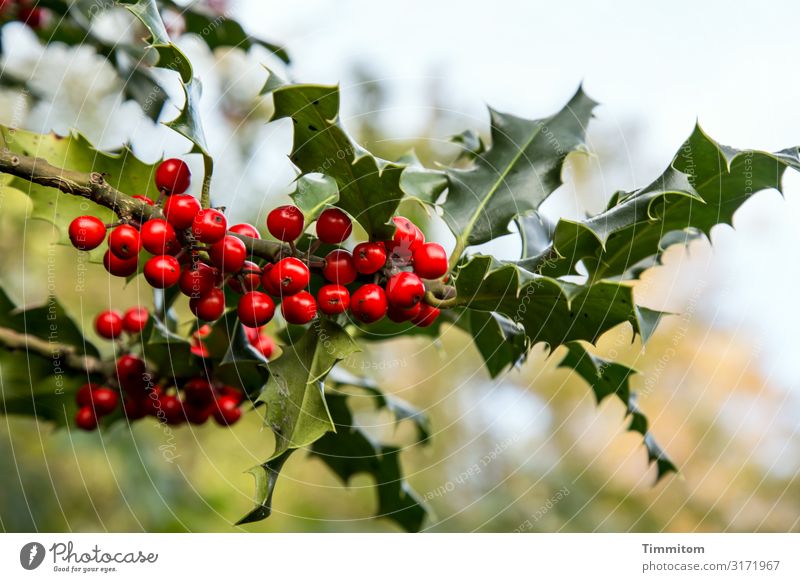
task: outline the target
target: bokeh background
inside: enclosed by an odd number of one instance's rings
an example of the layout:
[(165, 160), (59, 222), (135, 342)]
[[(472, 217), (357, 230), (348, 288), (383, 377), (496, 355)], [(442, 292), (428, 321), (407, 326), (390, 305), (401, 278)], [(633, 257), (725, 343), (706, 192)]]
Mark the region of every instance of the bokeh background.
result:
[[(428, 412), (434, 433), (430, 446), (404, 449), (401, 460), (410, 482), (436, 514), (425, 529), (437, 531), (800, 531), (800, 367), (800, 314), (795, 306), (800, 270), (794, 251), (800, 244), (800, 178), (788, 174), (785, 198), (771, 191), (759, 193), (736, 214), (733, 227), (716, 227), (710, 240), (668, 251), (664, 266), (649, 271), (635, 289), (640, 303), (671, 312), (644, 349), (627, 328), (613, 329), (601, 339), (597, 352), (640, 369), (634, 382), (655, 434), (682, 471), (656, 485), (637, 435), (626, 433), (622, 405), (609, 401), (597, 407), (588, 388), (537, 347), (525, 365), (492, 381), (481, 368), (480, 357), (463, 333), (449, 329), (439, 342), (404, 340), (372, 346), (352, 366), (366, 369), (384, 388)], [(268, 124), (271, 101), (257, 97), (269, 65), (296, 81), (341, 83), (344, 125), (374, 152), (393, 158), (414, 147), (424, 162), (448, 161), (457, 153), (447, 137), (470, 127), (488, 133), (486, 105), (532, 118), (558, 110), (580, 83), (601, 105), (589, 130), (590, 155), (570, 158), (563, 186), (544, 207), (551, 218), (597, 211), (614, 190), (643, 186), (664, 168), (697, 121), (718, 141), (735, 146), (774, 150), (800, 143), (797, 4), (789, 1), (768, 4), (678, 1), (659, 8), (639, 2), (404, 2), (399, 5), (338, 0), (287, 2), (239, 0), (224, 7), (252, 32), (287, 45), (294, 61), (288, 72), (263, 49), (211, 51), (189, 34), (179, 39), (204, 84), (202, 104), (210, 148), (218, 161), (213, 196), (237, 218), (261, 224), (268, 209), (285, 201), (294, 173), (287, 159), (291, 129), (281, 122)], [(92, 435), (52, 428), (28, 419), (0, 417), (0, 528), (5, 531), (237, 531), (231, 523), (251, 507), (252, 481), (243, 471), (269, 455), (273, 441), (254, 413), (233, 429), (184, 427), (176, 431), (177, 462), (167, 464), (161, 452), (165, 437), (155, 421)], [(0, 91), (0, 121), (42, 131), (78, 129), (105, 149), (130, 141), (145, 160), (187, 152), (187, 144), (122, 99), (116, 73), (88, 48), (42, 47), (27, 28), (13, 24), (3, 27), (2, 71), (26, 80), (40, 99), (11, 90)], [(79, 295), (70, 284), (58, 285), (56, 294), (87, 327), (98, 307), (126, 307), (149, 298), (145, 288), (109, 280), (98, 265), (77, 265), (72, 250), (51, 245), (56, 236), (50, 224), (26, 220), (26, 199), (4, 191), (0, 221), (0, 282), (17, 300), (30, 304), (45, 299), (48, 259), (62, 282), (74, 281), (84, 267), (98, 283)], [(395, 531), (391, 522), (370, 519), (376, 506), (370, 480), (359, 476), (346, 488), (318, 461), (299, 453), (284, 468), (270, 520), (245, 528), (254, 531)], [(408, 443), (408, 426), (395, 431), (389, 420), (365, 411), (357, 418), (384, 438)], [(124, 17), (110, 16), (97, 24), (110, 39), (132, 33)], [(492, 252), (513, 258), (520, 245), (511, 237), (491, 244)], [(449, 244), (447, 230), (429, 222), (428, 235)], [(494, 459), (466, 479), (462, 476), (485, 454)]]

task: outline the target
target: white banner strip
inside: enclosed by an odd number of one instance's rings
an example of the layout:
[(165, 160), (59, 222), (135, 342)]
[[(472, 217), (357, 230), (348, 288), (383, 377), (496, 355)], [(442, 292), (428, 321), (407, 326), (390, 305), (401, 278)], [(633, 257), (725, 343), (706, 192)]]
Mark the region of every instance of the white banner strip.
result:
[(307, 534), (6, 534), (0, 536), (0, 580), (98, 579), (120, 581), (164, 580), (196, 575), (196, 579), (228, 581), (237, 576), (270, 580), (312, 580), (316, 575), (327, 582), (373, 580), (382, 582), (428, 580), (467, 580), (496, 581), (513, 579), (534, 580), (699, 580), (800, 581), (799, 536), (795, 534), (430, 534), (419, 535)]

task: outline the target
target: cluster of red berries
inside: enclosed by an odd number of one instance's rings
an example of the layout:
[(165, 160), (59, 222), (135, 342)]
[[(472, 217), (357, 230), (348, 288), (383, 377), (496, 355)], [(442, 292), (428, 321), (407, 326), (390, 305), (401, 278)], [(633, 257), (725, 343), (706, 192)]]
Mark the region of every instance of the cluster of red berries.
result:
[(43, 8), (38, 7), (34, 0), (0, 0), (0, 18), (19, 21), (35, 29), (41, 28), (49, 17), (49, 11)]
[[(160, 164), (155, 175), (156, 186), (164, 198), (163, 218), (153, 218), (139, 224), (128, 222), (114, 226), (109, 236), (103, 264), (112, 275), (127, 277), (137, 272), (142, 248), (153, 255), (144, 264), (143, 273), (150, 286), (163, 289), (177, 285), (190, 299), (190, 310), (202, 321), (215, 321), (225, 312), (225, 285), (241, 295), (237, 307), (238, 319), (248, 328), (261, 328), (273, 318), (278, 301), (285, 321), (292, 324), (307, 324), (319, 314), (333, 316), (347, 312), (362, 323), (374, 323), (387, 316), (394, 322), (410, 321), (419, 326), (428, 326), (439, 316), (439, 310), (423, 301), (426, 291), (423, 279), (433, 280), (444, 276), (448, 269), (447, 254), (438, 243), (426, 243), (421, 230), (405, 217), (394, 217), (396, 229), (392, 240), (360, 243), (351, 251), (336, 247), (324, 257), (313, 256), (311, 251), (322, 244), (341, 245), (352, 233), (351, 219), (337, 207), (324, 210), (316, 220), (317, 239), (306, 252), (298, 251), (295, 244), (304, 232), (306, 221), (301, 209), (291, 205), (278, 207), (268, 214), (267, 227), (272, 236), (288, 245), (277, 261), (260, 264), (248, 258), (247, 248), (240, 236), (260, 239), (259, 231), (250, 224), (238, 224), (229, 228), (224, 214), (215, 208), (202, 209), (196, 198), (185, 193), (191, 183), (188, 165), (177, 159), (169, 159)], [(70, 224), (69, 235), (74, 247), (83, 250), (95, 249), (106, 240), (107, 226), (94, 216), (80, 216)], [(314, 295), (307, 290), (312, 282), (312, 269), (325, 280)], [(154, 204), (148, 197), (135, 196), (148, 204)]]
[[(99, 418), (116, 412), (121, 404), (122, 412), (131, 422), (151, 415), (170, 425), (177, 425), (186, 422), (198, 425), (213, 417), (218, 424), (225, 426), (231, 425), (238, 421), (242, 413), (240, 408), (245, 396), (238, 388), (220, 383), (201, 376), (190, 378), (176, 385), (175, 379), (158, 377), (156, 373), (148, 368), (144, 359), (130, 353), (125, 353), (116, 360), (114, 374), (108, 378), (105, 385), (90, 383), (84, 385), (76, 392), (76, 401), (79, 407), (75, 417), (75, 423), (79, 428), (91, 431), (98, 427)], [(119, 339), (124, 332), (133, 335), (140, 333), (145, 327), (149, 318), (147, 310), (141, 307), (133, 307), (123, 314), (115, 311), (103, 311), (95, 318), (95, 329), (100, 336), (109, 339)], [(257, 348), (271, 355), (274, 348), (272, 339), (259, 333), (259, 338), (250, 338)], [(195, 334), (196, 338), (207, 335), (210, 330), (205, 326)]]

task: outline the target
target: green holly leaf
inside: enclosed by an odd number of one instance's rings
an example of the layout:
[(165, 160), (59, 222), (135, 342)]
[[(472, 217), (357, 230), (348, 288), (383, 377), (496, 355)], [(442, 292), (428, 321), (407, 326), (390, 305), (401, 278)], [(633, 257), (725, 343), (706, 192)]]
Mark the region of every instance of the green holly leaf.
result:
[(603, 359), (590, 353), (579, 342), (572, 342), (567, 345), (568, 350), (563, 360), (559, 363), (559, 367), (569, 368), (575, 371), (592, 387), (598, 404), (612, 394), (616, 395), (625, 406), (627, 414), (632, 418), (628, 429), (642, 434), (650, 463), (655, 463), (657, 470), (657, 481), (671, 472), (677, 472), (677, 468), (658, 444), (649, 430), (649, 422), (637, 404), (636, 394), (630, 389), (630, 378), (636, 371), (624, 365)]
[(458, 319), (460, 326), (462, 321), (468, 332), (472, 335), (475, 345), (481, 354), (491, 377), (495, 378), (510, 366), (518, 365), (525, 360), (530, 346), (523, 327), (504, 315), (494, 312), (469, 310), (466, 316)]
[(404, 479), (400, 465), (399, 448), (375, 443), (361, 430), (355, 425), (344, 395), (333, 394), (328, 396), (330, 412), (337, 432), (326, 434), (312, 445), (311, 452), (327, 464), (346, 485), (355, 474), (366, 473), (374, 478), (378, 497), (378, 509), (375, 516), (392, 520), (406, 531), (416, 532), (420, 530), (428, 512), (420, 499)]
[(531, 214), (520, 216), (516, 219), (517, 225), (522, 241), (522, 245), (521, 260), (539, 256), (545, 251), (552, 242), (555, 229), (555, 225), (551, 223), (548, 219), (537, 212), (532, 212)]
[(270, 376), (258, 400), (266, 404), (266, 420), (276, 437), (275, 450), (269, 460), (275, 459), (290, 449), (309, 445), (327, 432), (334, 429), (324, 394), (324, 382), (327, 375), (336, 363), (358, 350), (358, 346), (343, 329), (332, 321), (319, 318), (299, 340), (284, 347), (282, 356), (268, 365)]
[(473, 160), (484, 153), (487, 149), (485, 142), (479, 133), (471, 129), (467, 129), (450, 137), (450, 141), (460, 147), (460, 151), (456, 161), (467, 160)]
[[(53, 133), (41, 134), (0, 125), (0, 146), (18, 155), (41, 158), (57, 167), (76, 171), (101, 173), (108, 184), (120, 191), (130, 194), (142, 194), (154, 199), (158, 195), (153, 179), (156, 164), (146, 164), (137, 159), (129, 149), (125, 148), (118, 152), (108, 153), (97, 150), (80, 134), (60, 136)], [(5, 175), (3, 179), (4, 186), (19, 190), (28, 196), (32, 203), (31, 217), (48, 221), (58, 226), (61, 244), (69, 244), (68, 233), (69, 223), (77, 216), (92, 215), (107, 223), (115, 222), (117, 218), (110, 210), (82, 197), (65, 194), (56, 189), (31, 183), (24, 179)], [(102, 246), (88, 253), (92, 260), (101, 261), (104, 250)]]
[(698, 126), (683, 145), (665, 172), (651, 184), (637, 191), (615, 195), (606, 211), (583, 221), (560, 220), (556, 228), (551, 252), (545, 261), (541, 256), (520, 263), (526, 268), (538, 270), (544, 274), (559, 275), (572, 273), (579, 260), (586, 266), (592, 279), (638, 276), (644, 269), (657, 263), (666, 248), (673, 244), (685, 244), (700, 236), (708, 236), (712, 227), (718, 224), (731, 224), (734, 212), (756, 192), (770, 188), (782, 191), (783, 176), (787, 168), (800, 169), (798, 147), (774, 153), (750, 150), (739, 151), (719, 144), (706, 135)]
[(397, 162), (406, 165), (401, 175), (400, 186), (406, 196), (423, 204), (434, 205), (448, 186), (447, 175), (442, 171), (425, 168), (413, 151), (401, 157)]
[(248, 472), (254, 476), (256, 489), (255, 498), (256, 506), (244, 516), (236, 522), (236, 526), (263, 520), (269, 517), (272, 511), (272, 499), (279, 475), (283, 466), (295, 449), (289, 449), (281, 455), (266, 462), (249, 469)]
[(306, 227), (317, 218), (317, 217), (327, 206), (335, 204), (339, 198), (338, 188), (335, 180), (331, 177), (319, 174), (310, 174), (299, 177), (296, 184), (296, 189), (291, 195), (294, 204), (303, 211)]
[(388, 224), (403, 195), (400, 185), (400, 178), (404, 167), (375, 157), (355, 143), (338, 123), (339, 109), (339, 89), (334, 86), (306, 85), (288, 85), (276, 89), (272, 92), (275, 110), (273, 120), (288, 118), (292, 119), (294, 134), (292, 151), (289, 157), (303, 174), (321, 173), (334, 179), (338, 185), (339, 199), (336, 205), (356, 219), (373, 239), (390, 239), (395, 227)]
[(213, 171), (213, 160), (207, 147), (199, 109), (201, 90), (200, 81), (194, 78), (192, 65), (187, 56), (170, 40), (157, 6), (155, 0), (116, 0), (139, 19), (151, 34), (150, 47), (158, 56), (156, 66), (178, 73), (184, 94), (185, 100), (176, 119), (163, 123), (192, 142), (192, 152), (202, 155), (204, 163), (204, 177), (202, 191), (202, 201), (205, 207), (209, 205), (210, 182)]
[(531, 345), (545, 341), (551, 349), (572, 340), (583, 340), (593, 343), (606, 331), (624, 322), (630, 323), (637, 334), (643, 330), (639, 312), (633, 302), (633, 289), (626, 284), (604, 281), (591, 285), (583, 286), (531, 273), (512, 264), (501, 263), (488, 256), (476, 256), (460, 267), (457, 273), (456, 284), (458, 305), (482, 311), (498, 313), (523, 327)]
[(385, 392), (370, 378), (356, 375), (338, 366), (331, 371), (329, 377), (333, 389), (339, 391), (352, 387), (358, 388), (369, 394), (373, 399), (377, 408), (385, 409), (392, 413), (397, 424), (405, 421), (411, 421), (415, 426), (418, 438), (417, 442), (423, 444), (427, 443), (431, 433), (429, 418), (422, 412), (404, 400)]
[(586, 128), (596, 103), (580, 90), (561, 111), (546, 119), (530, 120), (490, 110), (492, 144), (490, 149), (476, 159), (469, 169), (446, 169), (449, 185), (448, 194), (443, 206), (443, 217), (457, 239), (457, 251), (461, 251), (467, 246), (480, 244), (508, 233), (508, 225), (514, 217), (535, 210), (561, 183), (561, 170), (567, 154), (583, 146)]

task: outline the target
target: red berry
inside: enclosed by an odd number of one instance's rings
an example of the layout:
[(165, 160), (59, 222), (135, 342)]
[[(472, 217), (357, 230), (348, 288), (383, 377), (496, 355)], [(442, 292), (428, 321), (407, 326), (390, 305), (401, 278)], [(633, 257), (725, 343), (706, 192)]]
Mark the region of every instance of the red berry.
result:
[(194, 197), (190, 195), (175, 195), (168, 198), (164, 203), (163, 210), (167, 221), (176, 229), (186, 229), (192, 226), (195, 216), (200, 212), (201, 208), (200, 202)]
[(387, 315), (392, 322), (400, 323), (413, 320), (420, 312), (422, 304), (421, 302), (408, 309), (401, 308), (391, 304), (388, 309)]
[(121, 314), (117, 311), (111, 310), (107, 310), (98, 314), (94, 323), (96, 332), (102, 337), (108, 339), (114, 339), (120, 336), (123, 331), (123, 319)]
[(231, 425), (238, 421), (241, 416), (241, 411), (239, 408), (239, 403), (235, 397), (226, 395), (220, 397), (216, 402), (216, 406), (213, 407), (213, 415), (216, 422), (222, 426)]
[(179, 280), (179, 285), (181, 292), (190, 297), (196, 298), (206, 294), (213, 289), (216, 283), (217, 274), (216, 270), (202, 262), (198, 262), (194, 269), (189, 268), (182, 271)]
[(130, 259), (136, 257), (142, 248), (142, 243), (139, 231), (131, 225), (123, 224), (113, 229), (109, 236), (108, 243), (109, 249), (117, 257), (123, 259)]
[(316, 316), (317, 310), (317, 305), (313, 295), (306, 291), (301, 291), (298, 293), (284, 298), (281, 307), (284, 318), (288, 323), (300, 325), (308, 323)]
[(330, 252), (326, 257), (322, 273), (325, 278), (330, 281), (342, 285), (346, 285), (353, 282), (357, 275), (352, 254), (345, 250), (341, 249), (337, 249)]
[(180, 424), (184, 421), (184, 416), (182, 404), (177, 396), (169, 394), (160, 397), (161, 414), (157, 412), (158, 417), (162, 415), (167, 424), (174, 425)]
[(69, 237), (72, 244), (76, 249), (87, 251), (97, 248), (104, 241), (106, 234), (106, 228), (103, 222), (94, 216), (81, 216), (76, 218), (70, 223), (69, 230)]
[(275, 347), (275, 343), (273, 339), (268, 335), (264, 334), (259, 334), (258, 338), (254, 341), (251, 342), (255, 349), (259, 351), (265, 358), (270, 359), (274, 351)]
[(187, 164), (181, 160), (176, 158), (171, 158), (160, 163), (156, 170), (155, 177), (155, 182), (157, 189), (169, 195), (174, 194), (182, 194), (188, 189), (190, 184), (191, 174)]
[(274, 297), (279, 297), (281, 294), (280, 286), (273, 283), (271, 276), (271, 271), (275, 265), (271, 263), (266, 263), (263, 267), (261, 281), (264, 288), (267, 292)]
[(141, 332), (145, 327), (149, 318), (149, 313), (147, 309), (143, 307), (133, 307), (126, 311), (123, 317), (123, 327), (125, 331), (131, 334), (136, 334)]
[(134, 398), (130, 396), (126, 396), (123, 400), (123, 411), (126, 417), (130, 420), (137, 420), (142, 418), (146, 415), (146, 411), (144, 405), (141, 400), (141, 398)]
[(155, 202), (151, 199), (146, 196), (142, 195), (135, 195), (131, 197), (133, 198), (140, 201), (145, 203), (145, 204), (150, 206), (154, 206)]
[(202, 324), (191, 336), (197, 339), (203, 339), (207, 337), (211, 334), (212, 330), (211, 326), (207, 324)]
[(244, 243), (238, 238), (234, 236), (225, 235), (223, 239), (211, 246), (209, 250), (209, 257), (213, 265), (225, 273), (236, 273), (240, 271), (244, 265), (247, 255), (247, 251)]
[(18, 14), (18, 20), (26, 24), (32, 29), (37, 30), (43, 26), (47, 16), (47, 13), (42, 7), (20, 6)]
[(248, 223), (240, 223), (242, 224), (237, 224), (230, 227), (228, 231), (250, 237), (256, 239), (260, 239), (261, 237), (259, 232), (256, 227)]
[(162, 289), (171, 287), (177, 284), (181, 276), (180, 265), (178, 261), (175, 257), (168, 255), (159, 255), (150, 258), (146, 263), (143, 270), (145, 278), (150, 285), (155, 288)]
[(354, 292), (351, 297), (350, 311), (356, 318), (365, 323), (373, 323), (383, 318), (387, 312), (388, 306), (386, 295), (382, 287), (376, 284), (365, 284)]
[(273, 287), (277, 289), (282, 296), (288, 296), (297, 293), (308, 286), (310, 279), (310, 273), (308, 268), (303, 262), (296, 258), (292, 257), (288, 257), (281, 260), (270, 269), (269, 274), (269, 278)]
[(218, 210), (214, 209), (202, 209), (194, 218), (192, 224), (192, 232), (196, 239), (201, 242), (212, 244), (222, 240), (227, 230), (227, 222), (224, 215)]
[(418, 315), (411, 320), (417, 326), (422, 328), (430, 326), (438, 317), (441, 311), (437, 308), (429, 305), (422, 302), (420, 311)]
[(231, 397), (236, 400), (237, 404), (241, 404), (244, 400), (244, 396), (243, 392), (239, 389), (233, 386), (225, 385), (218, 388), (218, 398), (225, 397)]
[(322, 212), (317, 220), (316, 227), (317, 236), (323, 242), (332, 244), (336, 244), (340, 243), (349, 237), (352, 231), (352, 223), (350, 219), (344, 212), (337, 208), (329, 208)]
[(167, 254), (174, 255), (180, 250), (181, 246), (177, 238), (174, 228), (170, 223), (163, 219), (152, 219), (143, 224), (141, 230), (141, 239), (143, 247), (149, 252), (154, 255), (158, 255)]
[(201, 425), (205, 423), (211, 415), (212, 409), (211, 405), (200, 406), (193, 403), (184, 401), (182, 405), (186, 420), (190, 423), (196, 425)]
[(267, 220), (267, 227), (272, 236), (279, 240), (286, 242), (290, 242), (296, 240), (302, 233), (304, 229), (304, 216), (301, 210), (295, 206), (291, 205), (285, 205), (273, 209), (269, 214)]
[(80, 407), (87, 406), (91, 406), (92, 399), (91, 395), (93, 391), (103, 386), (93, 383), (86, 383), (79, 388), (75, 396), (76, 402)]
[(358, 273), (369, 275), (375, 273), (385, 265), (387, 257), (385, 246), (379, 242), (366, 242), (356, 245), (353, 252), (353, 259), (355, 267)]
[(401, 247), (407, 248), (411, 252), (415, 251), (418, 247), (424, 243), (424, 236), (420, 229), (407, 218), (400, 216), (392, 218), (396, 228), (393, 238), (394, 243), (399, 243)]
[(418, 276), (425, 279), (437, 279), (445, 275), (448, 269), (448, 257), (443, 247), (437, 243), (424, 243), (413, 252), (414, 270)]
[(206, 344), (202, 341), (197, 339), (193, 339), (192, 344), (190, 348), (190, 352), (194, 355), (201, 358), (206, 358), (210, 357), (210, 352)]
[(213, 288), (212, 290), (198, 298), (194, 298), (190, 299), (190, 309), (195, 316), (200, 319), (206, 321), (214, 321), (220, 318), (225, 310), (225, 301), (224, 292), (217, 288)]
[(420, 302), (425, 293), (424, 285), (418, 276), (409, 272), (402, 272), (390, 277), (386, 285), (386, 293), (388, 300), (391, 304), (404, 309), (409, 309)]
[(112, 275), (120, 277), (127, 277), (135, 273), (138, 268), (138, 255), (128, 259), (122, 259), (118, 257), (109, 250), (107, 250), (104, 255), (103, 262), (105, 269)]
[(266, 324), (273, 318), (275, 310), (275, 305), (273, 300), (265, 293), (255, 291), (244, 294), (239, 301), (237, 308), (237, 312), (239, 319), (244, 326), (256, 328)]
[(261, 282), (261, 270), (258, 265), (250, 261), (245, 261), (244, 265), (238, 275), (232, 278), (228, 282), (229, 286), (235, 291), (240, 294), (257, 290)]
[(122, 388), (131, 393), (135, 394), (140, 392), (147, 387), (148, 381), (146, 366), (145, 362), (141, 359), (135, 356), (128, 354), (120, 356), (116, 362), (116, 372), (117, 380)]
[(161, 407), (161, 400), (163, 396), (163, 389), (159, 386), (154, 386), (142, 394), (138, 395), (140, 405), (144, 414), (157, 415)]
[(349, 308), (350, 302), (350, 294), (347, 288), (341, 285), (333, 284), (323, 286), (319, 290), (317, 296), (320, 311), (327, 315), (333, 315), (345, 312)]
[(91, 431), (97, 428), (98, 422), (95, 413), (90, 406), (82, 406), (77, 412), (75, 418), (76, 426), (82, 430)]
[(101, 416), (108, 415), (116, 409), (119, 399), (117, 392), (109, 388), (101, 387), (92, 391), (91, 394), (92, 405), (97, 416)]
[(206, 406), (212, 403), (214, 399), (214, 390), (212, 384), (205, 378), (197, 377), (187, 380), (183, 387), (184, 399), (188, 402), (195, 406)]

